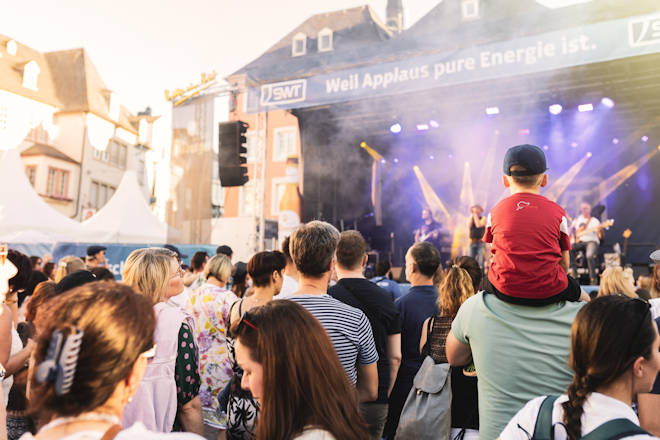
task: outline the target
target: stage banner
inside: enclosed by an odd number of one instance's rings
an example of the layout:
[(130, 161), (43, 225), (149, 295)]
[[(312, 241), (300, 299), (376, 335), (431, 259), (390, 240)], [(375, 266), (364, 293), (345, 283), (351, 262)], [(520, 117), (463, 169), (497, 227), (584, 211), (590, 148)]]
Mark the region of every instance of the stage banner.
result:
[(660, 52), (660, 13), (652, 14), (585, 25), (581, 27), (562, 30), (443, 53), (408, 58), (393, 62), (369, 65), (361, 68), (341, 70), (321, 75), (259, 85), (248, 89), (246, 109), (248, 113), (262, 112), (274, 109), (300, 108), (423, 90), (439, 87), (540, 72), (614, 60)]
[[(136, 249), (147, 247), (158, 247), (154, 245), (142, 244), (108, 244), (100, 243), (107, 248), (105, 251), (108, 269), (112, 272), (117, 280), (121, 280), (121, 274), (126, 258)], [(98, 243), (57, 243), (54, 248), (52, 253), (55, 261), (59, 261), (62, 257), (72, 255), (85, 259), (87, 246), (100, 244)], [(182, 254), (187, 256), (183, 260), (183, 264), (190, 265), (190, 259), (195, 252), (200, 251), (206, 251), (210, 257), (215, 255), (216, 246), (212, 245), (191, 245), (177, 244), (176, 246)]]

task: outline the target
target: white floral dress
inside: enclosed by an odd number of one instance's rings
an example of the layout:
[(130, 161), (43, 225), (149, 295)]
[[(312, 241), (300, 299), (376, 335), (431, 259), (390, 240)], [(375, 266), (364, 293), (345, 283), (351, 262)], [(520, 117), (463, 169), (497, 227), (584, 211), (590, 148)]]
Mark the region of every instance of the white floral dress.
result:
[(226, 343), (227, 325), (231, 304), (238, 299), (232, 292), (207, 282), (192, 292), (187, 303), (187, 308), (194, 320), (195, 326), (194, 332), (199, 351), (199, 369), (201, 384), (199, 395), (203, 410), (204, 423), (215, 428), (226, 429), (226, 415), (217, 416), (216, 411), (219, 404), (217, 399), (218, 395), (230, 380), (233, 374)]

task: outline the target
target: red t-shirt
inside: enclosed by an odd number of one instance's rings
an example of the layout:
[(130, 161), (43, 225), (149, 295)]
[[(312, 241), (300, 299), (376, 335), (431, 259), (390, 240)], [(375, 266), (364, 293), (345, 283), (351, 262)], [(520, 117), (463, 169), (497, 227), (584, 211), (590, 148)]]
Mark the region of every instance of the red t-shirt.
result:
[(568, 233), (568, 223), (565, 212), (559, 205), (543, 196), (530, 193), (518, 193), (502, 200), (493, 208), (488, 216), (484, 241), (492, 244), (493, 258), (487, 278), (497, 290), (510, 296), (522, 298), (546, 298), (557, 294), (568, 287), (567, 275), (559, 264), (563, 251), (571, 249)]

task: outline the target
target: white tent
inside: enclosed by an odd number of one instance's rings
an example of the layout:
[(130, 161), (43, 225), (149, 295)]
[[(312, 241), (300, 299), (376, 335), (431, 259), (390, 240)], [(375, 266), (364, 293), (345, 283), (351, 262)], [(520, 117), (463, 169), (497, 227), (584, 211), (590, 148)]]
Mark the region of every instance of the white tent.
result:
[(113, 243), (130, 243), (161, 244), (173, 239), (176, 234), (169, 226), (154, 215), (143, 197), (135, 172), (130, 170), (125, 172), (121, 182), (115, 193), (105, 206), (89, 219), (81, 223), (84, 231), (102, 231), (97, 237), (96, 242)]
[(29, 182), (24, 172), (24, 168), (17, 149), (11, 149), (5, 151), (0, 162), (0, 241), (30, 243), (64, 241), (75, 242), (84, 240), (80, 223), (70, 219), (47, 204), (35, 191)]

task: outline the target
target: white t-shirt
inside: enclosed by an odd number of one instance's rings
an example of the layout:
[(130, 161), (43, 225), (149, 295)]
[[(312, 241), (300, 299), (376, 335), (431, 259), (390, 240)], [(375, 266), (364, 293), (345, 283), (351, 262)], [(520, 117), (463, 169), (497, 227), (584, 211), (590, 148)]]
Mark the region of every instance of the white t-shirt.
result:
[[(205, 440), (197, 434), (180, 432), (172, 433), (160, 433), (149, 431), (142, 423), (138, 422), (128, 428), (120, 431), (115, 438), (115, 440), (132, 440), (136, 439), (145, 440)], [(105, 431), (89, 430), (72, 434), (62, 438), (59, 440), (99, 440), (104, 436)], [(34, 440), (34, 437), (31, 433), (26, 433), (18, 440)]]
[[(596, 392), (589, 394), (583, 405), (584, 412), (581, 419), (582, 425), (582, 436), (586, 435), (606, 422), (614, 419), (625, 418), (639, 426), (639, 420), (633, 409), (624, 402)], [(500, 440), (528, 440), (532, 437), (540, 407), (546, 396), (542, 396), (529, 401), (509, 422), (500, 435)], [(561, 395), (553, 404), (552, 421), (554, 428), (554, 440), (567, 440), (567, 434), (563, 424), (563, 409), (560, 405), (569, 399), (566, 395)], [(656, 438), (650, 435), (635, 435), (625, 438), (629, 439), (642, 440)]]
[(299, 435), (293, 438), (296, 440), (335, 440), (335, 438), (332, 434), (327, 431), (320, 429), (309, 429), (304, 431)]
[[(595, 228), (600, 225), (600, 221), (594, 217), (590, 217), (589, 222), (583, 215), (579, 215), (573, 222), (573, 226), (576, 231), (582, 225), (586, 224), (586, 229)], [(582, 235), (576, 240), (579, 242), (593, 242), (600, 243), (597, 230), (595, 230)]]
[(283, 282), (282, 287), (279, 294), (274, 296), (273, 299), (286, 299), (298, 290), (298, 281), (294, 278), (290, 276), (285, 274), (283, 277)]

